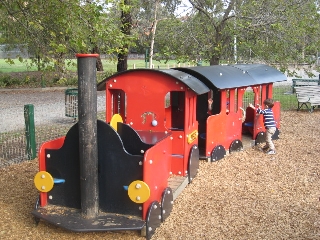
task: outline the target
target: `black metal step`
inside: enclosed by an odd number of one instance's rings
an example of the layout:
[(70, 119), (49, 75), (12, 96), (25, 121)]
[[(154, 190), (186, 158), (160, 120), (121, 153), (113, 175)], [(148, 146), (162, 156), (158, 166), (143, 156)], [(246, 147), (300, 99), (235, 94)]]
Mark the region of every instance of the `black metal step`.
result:
[(79, 232), (104, 231), (116, 231), (137, 230), (141, 230), (145, 225), (145, 221), (135, 216), (125, 215), (110, 213), (100, 212), (97, 217), (88, 219), (83, 216), (80, 209), (69, 208), (50, 205), (45, 206), (47, 207), (41, 207), (37, 209), (33, 210), (32, 214), (37, 218), (42, 219), (52, 224), (72, 231)]

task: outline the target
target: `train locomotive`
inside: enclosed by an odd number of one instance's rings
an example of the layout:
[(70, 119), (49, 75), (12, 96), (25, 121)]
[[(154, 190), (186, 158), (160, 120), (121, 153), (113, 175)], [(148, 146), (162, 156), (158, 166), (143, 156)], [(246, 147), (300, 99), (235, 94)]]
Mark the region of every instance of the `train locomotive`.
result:
[[(150, 239), (159, 225), (170, 215), (174, 200), (186, 185), (196, 177), (200, 158), (212, 162), (222, 159), (226, 154), (242, 150), (244, 134), (249, 135), (251, 140), (257, 143), (264, 142), (264, 129), (262, 116), (243, 106), (243, 98), (248, 88), (252, 89), (254, 104), (260, 104), (265, 98), (272, 97), (272, 87), (274, 82), (286, 80), (286, 76), (274, 68), (261, 64), (245, 64), (243, 65), (209, 66), (189, 67), (159, 70), (149, 69), (135, 69), (119, 73), (109, 77), (93, 88), (93, 94), (90, 98), (80, 94), (80, 89), (85, 92), (89, 85), (79, 86), (79, 120), (68, 132), (66, 136), (44, 143), (39, 150), (39, 171), (36, 175), (34, 181), (40, 195), (32, 212), (37, 222), (41, 219), (63, 228), (76, 232), (138, 230)], [(106, 121), (96, 120), (96, 115), (86, 112), (95, 108), (94, 104), (80, 113), (81, 100), (84, 104), (93, 99), (95, 90), (102, 90), (106, 92)], [(96, 55), (78, 55), (78, 67), (79, 81), (95, 81), (94, 63)], [(83, 135), (83, 124), (90, 121), (89, 130), (94, 122), (96, 131), (90, 136)], [(280, 103), (276, 101), (273, 109), (278, 129), (280, 129)], [(213, 98), (212, 113), (208, 114), (208, 98)], [(90, 76), (86, 79), (84, 71), (79, 71), (79, 65), (88, 69)], [(83, 143), (87, 138), (96, 140), (85, 145)], [(87, 157), (82, 156), (89, 149), (91, 155)], [(86, 118), (94, 115), (95, 119), (87, 120)], [(278, 130), (273, 137), (278, 138)], [(91, 65), (85, 62), (90, 61)]]

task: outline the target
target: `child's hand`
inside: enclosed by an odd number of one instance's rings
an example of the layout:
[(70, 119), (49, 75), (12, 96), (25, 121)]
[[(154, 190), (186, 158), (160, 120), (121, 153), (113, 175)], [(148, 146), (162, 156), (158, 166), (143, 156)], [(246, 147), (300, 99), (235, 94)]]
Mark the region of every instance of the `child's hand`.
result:
[(255, 108), (253, 104), (249, 103), (249, 107), (254, 108)]

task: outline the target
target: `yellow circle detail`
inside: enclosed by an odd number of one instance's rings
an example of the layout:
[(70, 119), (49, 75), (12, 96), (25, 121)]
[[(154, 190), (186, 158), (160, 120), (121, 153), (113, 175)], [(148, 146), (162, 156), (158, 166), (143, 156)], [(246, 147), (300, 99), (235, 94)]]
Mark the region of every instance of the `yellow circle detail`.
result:
[(131, 183), (128, 188), (128, 193), (129, 197), (133, 202), (138, 203), (143, 203), (149, 199), (150, 195), (150, 189), (148, 185), (144, 182), (139, 180), (136, 180)]
[(41, 171), (37, 173), (34, 178), (34, 183), (37, 189), (41, 192), (48, 192), (52, 189), (54, 185), (54, 181), (52, 176), (48, 172), (44, 171)]
[(117, 123), (119, 122), (123, 123), (123, 119), (122, 119), (121, 115), (117, 114), (114, 114), (111, 119), (110, 124), (117, 132)]

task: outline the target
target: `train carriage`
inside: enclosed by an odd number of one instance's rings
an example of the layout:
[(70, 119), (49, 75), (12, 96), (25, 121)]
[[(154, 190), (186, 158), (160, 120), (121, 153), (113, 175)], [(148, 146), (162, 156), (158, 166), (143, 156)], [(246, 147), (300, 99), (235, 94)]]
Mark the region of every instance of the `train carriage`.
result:
[(123, 122), (129, 125), (137, 131), (143, 141), (153, 143), (157, 135), (162, 134), (170, 135), (172, 146), (170, 173), (176, 175), (185, 175), (189, 172), (188, 167), (189, 155), (193, 148), (193, 146), (198, 144), (198, 124), (196, 118), (196, 108), (197, 96), (208, 92), (209, 88), (196, 78), (188, 74), (174, 69), (164, 70), (137, 69), (121, 73), (106, 79), (106, 121), (110, 122), (114, 114), (119, 114)]
[[(197, 103), (197, 119), (199, 123), (199, 145), (201, 158), (206, 158), (212, 161), (218, 160), (224, 157), (227, 152), (237, 151), (243, 149), (242, 139), (244, 133), (249, 133), (251, 138), (255, 144), (263, 142), (265, 129), (263, 123), (263, 119), (262, 115), (256, 115), (253, 109), (247, 107), (248, 102), (245, 103), (244, 98), (245, 92), (252, 89), (253, 95), (253, 101), (254, 105), (261, 104), (267, 98), (272, 98), (273, 83), (286, 80), (285, 75), (273, 68), (269, 66), (261, 64), (245, 64), (243, 65), (231, 65), (223, 66), (219, 65), (206, 67), (176, 68), (179, 70), (187, 73), (197, 78), (205, 84), (210, 90), (209, 92), (198, 96)], [(276, 101), (273, 110), (278, 129), (280, 128), (280, 103)], [(207, 110), (207, 102), (208, 98), (213, 98), (212, 115), (208, 117)], [(278, 130), (273, 138), (277, 138), (279, 132)]]

